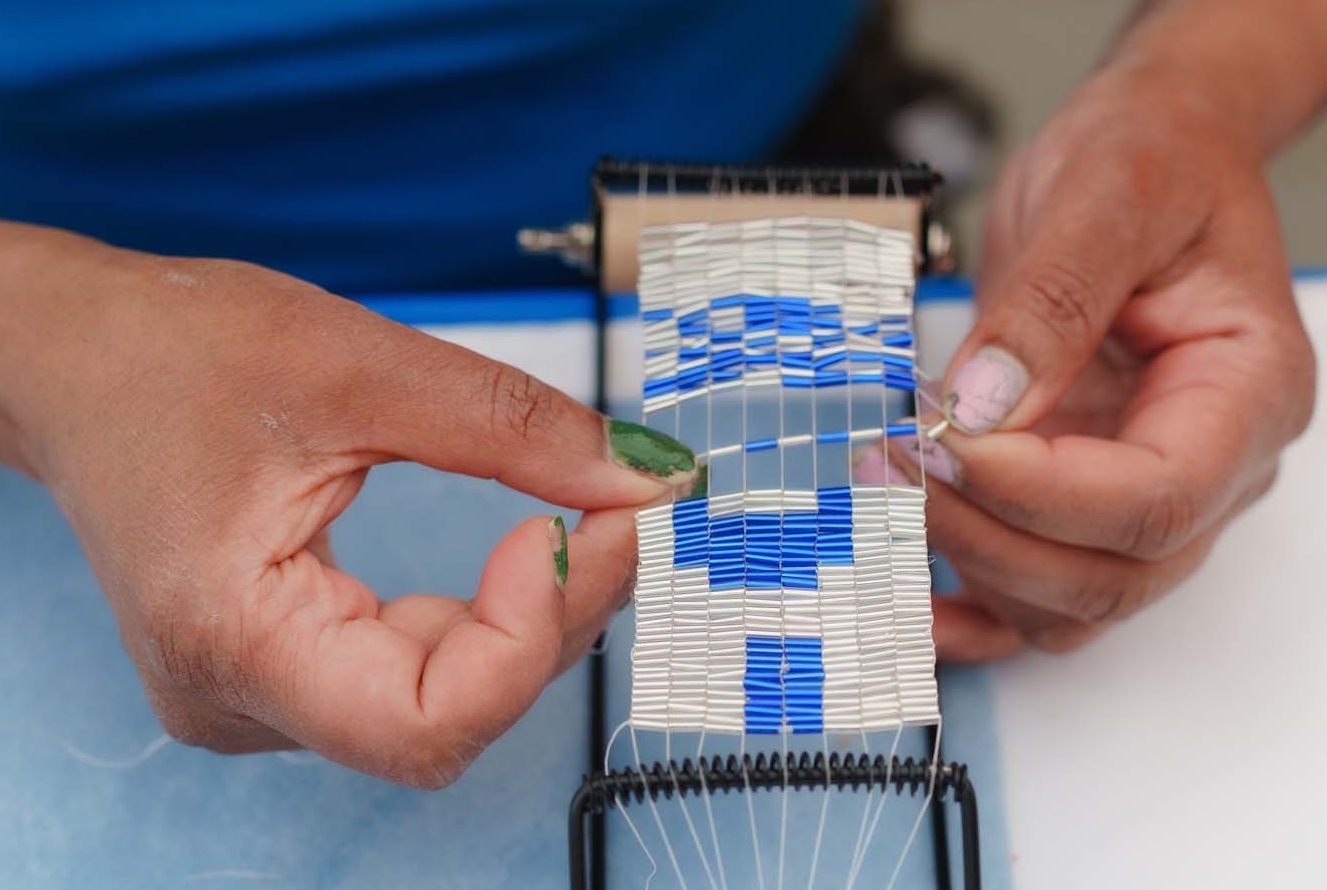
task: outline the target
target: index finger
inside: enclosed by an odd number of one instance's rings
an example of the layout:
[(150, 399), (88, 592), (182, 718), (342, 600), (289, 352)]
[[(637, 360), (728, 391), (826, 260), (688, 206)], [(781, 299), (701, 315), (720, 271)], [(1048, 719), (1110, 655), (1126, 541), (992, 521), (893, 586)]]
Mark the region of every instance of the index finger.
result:
[(333, 429), (349, 431), (350, 449), (379, 460), (406, 459), (438, 469), (496, 480), (549, 502), (577, 509), (599, 509), (648, 503), (675, 489), (688, 489), (698, 476), (696, 457), (683, 443), (637, 424), (611, 420), (519, 369), (375, 316), (372, 320), (352, 326), (362, 342), (366, 326), (376, 333), (369, 348), (358, 345), (365, 358), (355, 363), (341, 400), (344, 409)]

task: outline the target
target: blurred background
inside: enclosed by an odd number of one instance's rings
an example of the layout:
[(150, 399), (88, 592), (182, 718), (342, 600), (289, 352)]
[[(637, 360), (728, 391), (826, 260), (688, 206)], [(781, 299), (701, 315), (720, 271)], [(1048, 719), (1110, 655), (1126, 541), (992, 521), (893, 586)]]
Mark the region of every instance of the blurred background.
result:
[[(1010, 151), (1028, 139), (1100, 57), (1102, 50), (1136, 5), (1136, 0), (1092, 0), (1088, 3), (1059, 0), (896, 0), (903, 45), (918, 63), (948, 71), (988, 102), (994, 119), (993, 152), (977, 161), (985, 183)], [(1271, 182), (1281, 214), (1289, 258), (1294, 266), (1327, 266), (1327, 121), (1326, 117), (1293, 148), (1281, 155), (1270, 168)], [(972, 270), (985, 194), (985, 189), (956, 190), (951, 219), (962, 269)], [(932, 131), (946, 133), (946, 124), (931, 122)], [(934, 148), (925, 155), (944, 167)], [(949, 162), (971, 160), (960, 156)]]

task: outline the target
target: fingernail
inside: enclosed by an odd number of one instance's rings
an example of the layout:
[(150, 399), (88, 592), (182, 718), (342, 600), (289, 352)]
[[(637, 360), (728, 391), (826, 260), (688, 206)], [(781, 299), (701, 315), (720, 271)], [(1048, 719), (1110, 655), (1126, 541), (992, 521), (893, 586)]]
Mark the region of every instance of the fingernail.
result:
[(941, 443), (923, 435), (920, 438), (916, 436), (903, 436), (895, 439), (896, 449), (915, 465), (920, 461), (920, 465), (927, 475), (949, 485), (954, 485), (958, 476), (958, 464), (952, 454)]
[(673, 486), (694, 483), (697, 463), (694, 453), (684, 445), (671, 437), (643, 425), (611, 419), (606, 419), (606, 434), (609, 459), (621, 466), (659, 479)]
[(560, 589), (565, 587), (568, 574), (568, 538), (565, 524), (561, 516), (556, 516), (549, 522), (549, 535), (553, 548), (553, 558), (556, 583)]
[(994, 346), (985, 346), (969, 359), (953, 377), (949, 392), (945, 398), (946, 415), (961, 431), (968, 433), (982, 433), (993, 429), (1003, 422), (1022, 395), (1029, 381), (1029, 374), (1021, 362), (1004, 349)]

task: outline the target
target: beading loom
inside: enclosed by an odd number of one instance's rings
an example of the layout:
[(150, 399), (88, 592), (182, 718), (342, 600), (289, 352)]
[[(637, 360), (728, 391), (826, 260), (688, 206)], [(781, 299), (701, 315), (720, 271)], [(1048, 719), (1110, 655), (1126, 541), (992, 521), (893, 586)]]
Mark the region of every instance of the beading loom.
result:
[[(569, 829), (571, 886), (603, 890), (604, 811), (617, 811), (651, 865), (646, 881), (670, 876), (683, 888), (894, 885), (931, 801), (956, 800), (961, 812), (964, 887), (980, 887), (975, 791), (963, 765), (941, 762), (923, 489), (900, 478), (865, 486), (852, 480), (853, 450), (891, 436), (917, 435), (912, 292), (928, 229), (925, 213), (936, 178), (926, 169), (823, 171), (683, 167), (605, 162), (595, 176), (598, 225), (551, 246), (592, 246), (603, 286), (624, 281), (623, 256), (633, 251), (642, 331), (644, 422), (691, 445), (706, 470), (704, 483), (688, 496), (638, 512), (638, 561), (629, 717), (614, 736), (630, 741), (631, 765), (610, 769), (609, 754), (595, 747), (592, 770), (573, 798)], [(921, 800), (904, 827), (897, 860), (875, 863), (869, 851), (890, 797)], [(865, 795), (854, 837), (837, 846), (824, 830), (832, 796)], [(933, 807), (936, 884), (950, 884), (944, 814)], [(930, 729), (927, 757), (899, 757), (900, 740), (909, 726)], [(740, 840), (721, 830), (719, 793), (743, 799), (732, 820), (749, 826)], [(804, 820), (790, 814), (795, 791), (822, 795)], [(597, 675), (595, 741), (602, 737), (602, 664)], [(651, 765), (639, 753), (652, 741), (662, 758)], [(777, 805), (756, 804), (757, 791), (778, 792)]]

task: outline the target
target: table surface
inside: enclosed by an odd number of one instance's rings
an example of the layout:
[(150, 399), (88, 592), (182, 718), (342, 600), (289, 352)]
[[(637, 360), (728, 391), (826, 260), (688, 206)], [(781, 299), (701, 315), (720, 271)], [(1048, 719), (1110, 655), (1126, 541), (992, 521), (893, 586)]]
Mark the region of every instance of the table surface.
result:
[[(584, 669), (577, 668), (552, 685), (527, 718), (484, 754), (457, 786), (437, 795), (413, 792), (360, 776), (303, 753), (226, 758), (165, 743), (116, 639), (114, 623), (69, 530), (43, 490), (11, 473), (0, 475), (0, 744), (0, 886), (65, 887), (565, 887), (565, 803), (584, 765)], [(1319, 462), (1327, 434), (1320, 421), (1289, 453), (1278, 487), (1230, 529), (1202, 571), (1173, 595), (1083, 651), (1054, 659), (1029, 655), (991, 669), (955, 671), (945, 675), (947, 754), (970, 761), (982, 793), (984, 863), (989, 887), (1236, 887), (1273, 874), (1284, 883), (1327, 885), (1327, 858), (1318, 839), (1326, 815), (1304, 764), (1327, 743), (1321, 685), (1327, 665), (1317, 634), (1327, 611), (1313, 560), (1324, 526), (1317, 500), (1327, 489)], [(474, 586), (483, 553), (512, 522), (540, 505), (487, 484), (404, 466), (382, 467), (335, 529), (342, 562), (389, 596), (422, 589), (460, 594)], [(536, 327), (500, 322), (445, 327), (441, 333), (533, 369), (574, 394), (588, 395), (591, 333), (585, 322), (543, 319)], [(922, 348), (933, 368), (960, 335), (969, 311), (962, 302), (941, 301), (924, 305), (919, 318)], [(1320, 350), (1327, 344), (1327, 279), (1300, 285), (1304, 313)], [(617, 886), (638, 886), (642, 875), (629, 835), (618, 831), (611, 851)], [(620, 358), (638, 353), (632, 326), (614, 326), (610, 351)], [(914, 854), (903, 886), (926, 886), (926, 860)], [(609, 651), (619, 666), (626, 650), (620, 618)], [(620, 714), (626, 689), (618, 667), (612, 697)], [(623, 399), (638, 385), (623, 372), (614, 391)], [(857, 815), (844, 813), (839, 821), (853, 831)]]
[(1015, 887), (1024, 888), (1201, 888), (1267, 886), (1327, 887), (1327, 802), (1318, 783), (1317, 761), (1327, 750), (1327, 590), (1321, 558), (1327, 534), (1327, 384), (1322, 371), (1327, 353), (1327, 275), (1300, 278), (1300, 307), (1320, 358), (1316, 416), (1307, 434), (1287, 450), (1278, 481), (1270, 494), (1231, 524), (1202, 568), (1175, 592), (1076, 654), (1055, 657), (1028, 655), (997, 666), (992, 672), (1005, 779), (1005, 798)]

